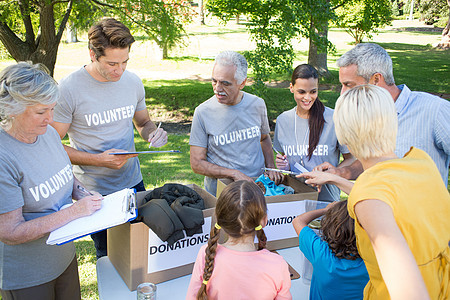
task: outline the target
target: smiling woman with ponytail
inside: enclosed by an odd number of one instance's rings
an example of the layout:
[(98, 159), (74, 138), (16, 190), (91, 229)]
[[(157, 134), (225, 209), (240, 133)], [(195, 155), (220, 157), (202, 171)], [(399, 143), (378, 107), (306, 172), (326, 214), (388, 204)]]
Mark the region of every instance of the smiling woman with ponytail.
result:
[[(266, 243), (266, 238), (263, 228), (267, 222), (267, 208), (264, 196), (258, 187), (253, 183), (246, 181), (238, 181), (232, 183), (225, 188), (218, 199), (215, 211), (217, 222), (211, 231), (210, 238), (207, 244), (200, 249), (193, 271), (186, 299), (292, 299), (290, 292), (290, 275), (287, 264), (282, 257), (265, 249)], [(224, 244), (218, 244), (221, 230), (228, 238)], [(255, 235), (258, 239), (258, 247), (254, 244)]]

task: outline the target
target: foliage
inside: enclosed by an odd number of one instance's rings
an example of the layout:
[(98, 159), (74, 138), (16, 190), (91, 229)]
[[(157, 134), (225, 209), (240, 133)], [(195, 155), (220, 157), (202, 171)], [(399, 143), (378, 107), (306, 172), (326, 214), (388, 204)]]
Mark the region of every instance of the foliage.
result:
[(253, 51), (247, 51), (244, 53), (255, 75), (255, 79), (254, 92), (261, 95), (265, 89), (264, 81), (268, 80), (271, 74), (281, 74), (291, 72), (294, 55), (292, 45), (292, 39), (303, 36), (308, 38), (310, 37), (321, 44), (322, 49), (327, 47), (327, 40), (319, 37), (315, 29), (311, 27), (311, 20), (318, 20), (317, 24), (325, 21), (327, 23), (330, 18), (329, 2), (325, 0), (321, 1), (304, 0), (300, 1), (286, 0), (248, 0), (244, 1), (224, 0), (209, 0), (207, 6), (208, 10), (225, 22), (237, 15), (242, 14), (246, 16), (248, 20), (246, 24), (248, 30), (256, 44), (256, 49)]
[(338, 17), (338, 26), (345, 29), (348, 34), (353, 37), (357, 44), (362, 42), (365, 37), (371, 40), (372, 36), (372, 33), (377, 32), (377, 28), (389, 24), (391, 20), (392, 11), (391, 10), (391, 3), (387, 0), (375, 0), (371, 1), (363, 0), (356, 0), (351, 3), (344, 4), (342, 7), (338, 8), (336, 12)]
[(256, 44), (256, 49), (253, 51), (247, 51), (244, 53), (250, 66), (255, 74), (255, 92), (259, 90), (258, 94), (262, 96), (265, 87), (263, 82), (269, 79), (270, 74), (279, 72), (283, 73), (289, 71), (292, 67), (293, 50), (291, 40), (296, 34), (296, 21), (295, 10), (290, 0), (276, 0), (272, 1), (256, 0), (243, 1), (225, 0), (210, 0), (207, 4), (207, 9), (222, 20), (226, 22), (232, 17), (240, 14), (244, 14), (248, 20), (246, 24), (247, 28)]
[(185, 0), (141, 0), (137, 1), (117, 0), (112, 0), (117, 7), (121, 7), (121, 10), (115, 10), (120, 17), (122, 21), (132, 29), (139, 30), (143, 30), (148, 36), (152, 40), (163, 50), (163, 58), (168, 58), (168, 51), (179, 45), (183, 45), (183, 38), (186, 33), (184, 29), (185, 24), (191, 22), (193, 17), (196, 13), (191, 7), (190, 3)]
[(420, 0), (419, 5), (419, 11), (421, 15), (421, 19), (423, 19), (426, 24), (430, 25), (434, 24), (440, 20), (444, 22), (443, 28), (448, 19), (449, 15), (449, 7), (446, 0)]
[(401, 14), (398, 0), (393, 0), (391, 5), (392, 5), (391, 9), (392, 11), (392, 15), (395, 16), (400, 16)]
[(118, 16), (133, 29), (143, 29), (162, 49), (167, 58), (167, 51), (181, 42), (184, 31), (184, 24), (190, 21), (193, 13), (187, 0), (143, 0), (137, 1), (115, 0), (70, 0), (64, 1), (30, 0), (28, 1), (0, 1), (0, 40), (11, 55), (17, 61), (31, 60), (35, 63), (44, 63), (53, 75), (58, 47), (64, 30), (68, 21), (76, 28), (85, 30), (102, 16)]
[(45, 0), (31, 0), (27, 1), (4, 1), (0, 2), (0, 40), (5, 47), (14, 59), (18, 61), (30, 60), (36, 63), (39, 62), (47, 66), (52, 74), (56, 60), (57, 50), (65, 27), (72, 9), (73, 4), (73, 0), (52, 2)]

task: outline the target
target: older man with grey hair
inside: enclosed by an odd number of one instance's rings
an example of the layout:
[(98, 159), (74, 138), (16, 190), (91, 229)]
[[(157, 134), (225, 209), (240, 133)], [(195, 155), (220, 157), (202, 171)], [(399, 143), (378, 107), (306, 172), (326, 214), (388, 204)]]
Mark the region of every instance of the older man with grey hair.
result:
[[(190, 142), (190, 157), (191, 167), (194, 172), (205, 176), (205, 189), (212, 194), (216, 196), (217, 178), (228, 178), (234, 180), (246, 180), (253, 181), (251, 177), (256, 177), (262, 174), (265, 166), (271, 169), (275, 167), (266, 108), (264, 100), (254, 95), (247, 93), (242, 90), (245, 86), (247, 78), (247, 60), (240, 54), (233, 51), (223, 51), (216, 57), (212, 75), (212, 84), (214, 95), (209, 99), (198, 106), (195, 111), (191, 129)], [(269, 171), (269, 177), (277, 183), (281, 180), (281, 174)]]
[[(450, 158), (450, 105), (449, 101), (427, 93), (412, 91), (405, 85), (395, 85), (391, 58), (385, 49), (375, 43), (363, 43), (356, 46), (339, 58), (337, 62), (339, 69), (339, 79), (342, 85), (341, 94), (355, 86), (366, 84), (372, 84), (386, 89), (392, 97), (397, 111), (398, 119), (398, 132), (395, 153), (398, 157), (402, 157), (413, 147), (423, 150), (432, 158), (441, 174), (443, 181), (447, 186)], [(335, 168), (331, 164), (325, 163), (315, 168), (319, 170), (327, 170), (340, 175), (348, 179), (355, 179), (362, 171), (362, 165), (356, 160), (352, 165), (340, 168)]]

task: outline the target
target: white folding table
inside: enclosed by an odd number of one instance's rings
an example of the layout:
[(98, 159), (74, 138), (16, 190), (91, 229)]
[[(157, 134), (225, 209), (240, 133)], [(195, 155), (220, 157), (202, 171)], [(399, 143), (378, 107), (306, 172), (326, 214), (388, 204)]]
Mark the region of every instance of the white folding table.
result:
[[(136, 291), (130, 291), (112, 264), (107, 256), (99, 259), (96, 264), (98, 288), (99, 296), (100, 300), (136, 300)], [(191, 274), (181, 277), (157, 284), (157, 300), (180, 300), (185, 299), (186, 294), (190, 280)], [(287, 261), (300, 275), (304, 264), (304, 259), (298, 247), (276, 250)], [(309, 290), (310, 286), (308, 281), (303, 278), (292, 280), (290, 290), (294, 300), (305, 300), (309, 299)]]

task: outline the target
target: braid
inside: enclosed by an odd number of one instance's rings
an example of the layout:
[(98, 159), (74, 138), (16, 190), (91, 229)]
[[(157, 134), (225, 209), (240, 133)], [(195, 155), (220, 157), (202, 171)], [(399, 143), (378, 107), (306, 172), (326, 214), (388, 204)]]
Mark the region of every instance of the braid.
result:
[[(211, 235), (208, 241), (208, 245), (205, 250), (205, 264), (203, 276), (203, 281), (209, 281), (213, 271), (214, 267), (214, 258), (215, 260), (217, 246), (220, 235), (219, 234), (219, 230), (214, 226), (211, 232)], [(202, 284), (197, 294), (197, 300), (208, 300), (206, 288), (206, 284)]]
[(266, 248), (266, 244), (267, 238), (263, 229), (256, 231), (256, 235), (258, 239), (258, 250), (261, 250)]

